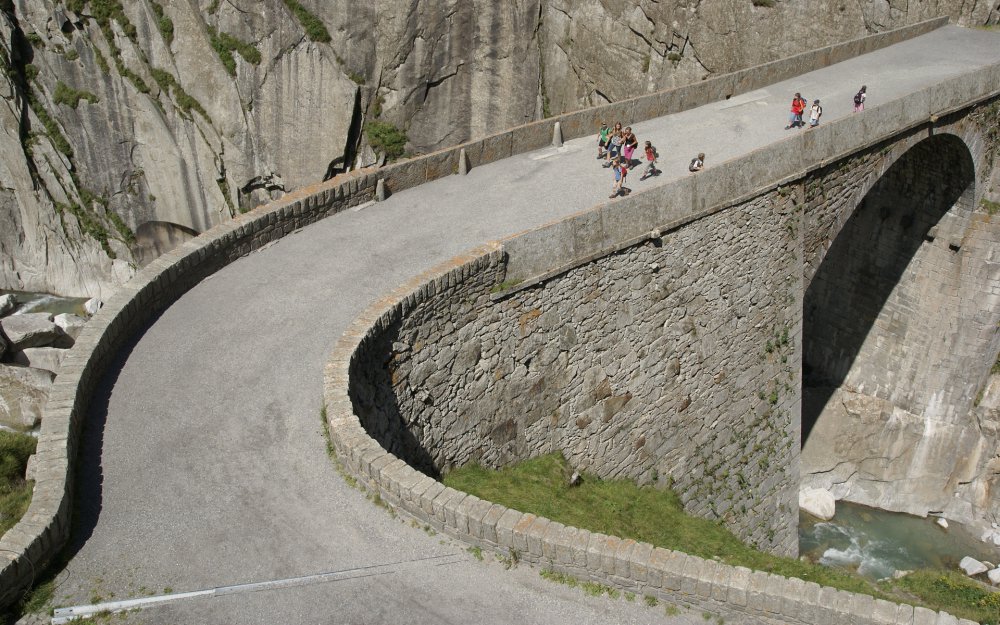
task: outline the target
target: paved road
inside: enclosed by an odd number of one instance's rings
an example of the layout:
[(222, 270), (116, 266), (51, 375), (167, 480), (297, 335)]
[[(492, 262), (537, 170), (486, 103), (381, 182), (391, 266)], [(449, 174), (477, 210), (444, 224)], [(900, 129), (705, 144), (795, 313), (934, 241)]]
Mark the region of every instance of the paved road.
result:
[[(152, 323), (108, 378), (87, 430), (83, 526), (75, 537), (72, 559), (58, 578), (56, 605), (63, 606), (340, 572), (327, 578), (268, 588), (236, 588), (217, 596), (178, 601), (132, 614), (130, 623), (510, 623), (702, 623), (701, 614), (671, 617), (638, 601), (600, 599), (545, 581), (525, 566), (507, 572), (498, 562), (478, 562), (460, 546), (396, 520), (344, 483), (326, 456), (320, 420), (322, 367), (340, 333), (367, 304), (418, 272), (474, 246), (607, 200), (611, 175), (595, 161), (593, 137), (497, 163), (395, 195), (383, 203), (329, 218), (228, 266), (187, 293)], [(912, 41), (717, 104), (634, 126), (641, 141), (650, 138), (661, 148), (663, 176), (647, 182), (630, 181), (635, 191), (685, 175), (687, 161), (697, 151), (706, 151), (708, 167), (799, 131), (783, 131), (792, 92), (824, 101), (824, 122), (850, 113), (852, 92), (866, 82), (871, 106), (986, 63), (1000, 62), (1000, 34), (948, 27)]]

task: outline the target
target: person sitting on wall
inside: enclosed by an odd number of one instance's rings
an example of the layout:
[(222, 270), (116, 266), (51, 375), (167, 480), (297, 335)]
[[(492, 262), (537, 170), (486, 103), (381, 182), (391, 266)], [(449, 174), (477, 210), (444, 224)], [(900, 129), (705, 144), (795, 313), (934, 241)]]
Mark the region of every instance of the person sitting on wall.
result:
[(689, 172), (695, 172), (699, 171), (704, 168), (704, 163), (705, 153), (700, 153), (689, 163)]

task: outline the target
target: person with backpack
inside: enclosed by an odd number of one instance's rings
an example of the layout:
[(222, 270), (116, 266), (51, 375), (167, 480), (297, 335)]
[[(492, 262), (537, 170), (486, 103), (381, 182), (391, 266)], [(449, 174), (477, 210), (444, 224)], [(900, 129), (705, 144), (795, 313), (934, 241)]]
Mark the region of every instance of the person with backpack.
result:
[(700, 153), (689, 163), (689, 172), (695, 172), (700, 171), (704, 166), (705, 153)]
[(864, 105), (866, 98), (866, 87), (864, 84), (860, 89), (854, 96), (853, 100), (854, 106), (854, 112), (862, 112), (864, 109)]
[(789, 123), (785, 128), (786, 130), (792, 128), (803, 125), (802, 116), (806, 106), (806, 102), (800, 93), (796, 92), (793, 98), (790, 112)]
[(809, 125), (810, 129), (816, 127), (822, 114), (822, 108), (820, 105), (820, 100), (816, 99), (813, 104), (810, 111)]

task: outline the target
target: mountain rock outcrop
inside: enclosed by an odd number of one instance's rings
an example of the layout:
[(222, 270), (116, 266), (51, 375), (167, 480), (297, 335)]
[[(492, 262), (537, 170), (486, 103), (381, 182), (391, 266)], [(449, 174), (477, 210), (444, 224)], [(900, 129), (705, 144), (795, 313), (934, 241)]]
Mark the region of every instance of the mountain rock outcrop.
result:
[(1000, 23), (999, 3), (945, 0), (909, 4), (877, 0), (826, 3), (738, 0), (695, 1), (519, 0), (500, 4), (483, 0), (393, 0), (372, 4), (309, 0), (1, 0), (0, 5), (0, 151), (0, 288), (104, 297), (160, 253), (222, 221), (294, 189), (355, 166), (376, 164), (386, 155), (429, 151), (548, 115), (677, 85), (946, 13), (959, 24), (979, 25)]

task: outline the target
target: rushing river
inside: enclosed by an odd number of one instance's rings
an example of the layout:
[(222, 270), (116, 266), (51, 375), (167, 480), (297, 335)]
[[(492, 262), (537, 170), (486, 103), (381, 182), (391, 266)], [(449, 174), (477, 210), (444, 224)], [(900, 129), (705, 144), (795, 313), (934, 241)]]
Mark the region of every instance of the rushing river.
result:
[(984, 543), (957, 523), (951, 523), (947, 530), (938, 526), (933, 518), (923, 518), (880, 510), (845, 502), (838, 500), (835, 518), (828, 522), (820, 521), (803, 513), (800, 517), (799, 534), (801, 555), (826, 566), (856, 570), (859, 574), (875, 579), (890, 577), (895, 571), (928, 568), (956, 570), (959, 561), (966, 556), (1000, 565), (1000, 549)]
[(87, 317), (83, 306), (88, 298), (69, 298), (43, 293), (36, 293), (0, 290), (0, 295), (12, 293), (20, 304), (14, 313), (28, 313), (45, 312), (53, 314), (69, 313)]

